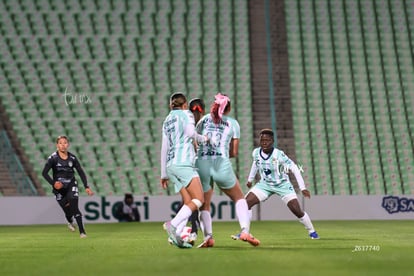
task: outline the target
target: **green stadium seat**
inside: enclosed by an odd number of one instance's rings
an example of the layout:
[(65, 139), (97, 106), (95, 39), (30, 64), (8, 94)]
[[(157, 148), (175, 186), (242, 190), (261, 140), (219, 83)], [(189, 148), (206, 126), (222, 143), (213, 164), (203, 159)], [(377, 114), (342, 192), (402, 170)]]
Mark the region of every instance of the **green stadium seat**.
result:
[[(127, 1), (123, 2), (82, 0), (78, 1), (4, 1), (0, 2), (1, 10), (0, 30), (6, 41), (0, 45), (1, 63), (0, 77), (1, 89), (7, 93), (0, 96), (25, 151), (32, 155), (36, 173), (40, 175), (43, 163), (52, 150), (56, 131), (69, 135), (73, 143), (73, 149), (79, 156), (97, 191), (110, 195), (132, 190), (145, 194), (165, 194), (158, 184), (159, 174), (158, 169), (159, 157), (160, 131), (163, 119), (168, 112), (168, 95), (174, 91), (183, 91), (191, 95), (203, 95), (209, 102), (219, 89), (239, 99), (250, 98), (250, 66), (247, 11), (247, 2), (241, 1), (234, 5), (228, 1), (210, 4), (200, 1)], [(249, 168), (252, 141), (251, 110), (251, 100), (239, 100), (241, 114), (235, 114), (244, 125), (240, 163), (236, 169), (245, 179), (245, 168)], [(88, 104), (74, 100), (83, 94), (87, 94), (92, 101)], [(221, 79), (217, 76), (216, 69), (220, 58)], [(118, 171), (110, 170), (123, 164), (127, 167)], [(140, 188), (135, 190), (135, 179), (140, 179)], [(133, 168), (140, 166), (144, 169), (137, 174)], [(223, 42), (216, 43), (219, 31)], [(216, 19), (222, 25), (219, 30), (215, 26)], [(235, 53), (228, 49), (235, 43)], [(32, 142), (25, 141), (27, 137), (34, 137)], [(218, 44), (223, 49), (216, 51)]]
[[(302, 110), (308, 108), (311, 124), (310, 133), (323, 130), (321, 122), (327, 122), (328, 136), (327, 141), (334, 149), (338, 149), (336, 140), (341, 138), (329, 135), (335, 125), (342, 123), (344, 142), (353, 147), (344, 154), (349, 155), (354, 152), (360, 153), (358, 166), (349, 170), (351, 180), (358, 184), (350, 187), (351, 194), (365, 194), (382, 194), (386, 189), (395, 193), (404, 193), (403, 188), (398, 185), (399, 179), (400, 171), (389, 164), (379, 162), (381, 150), (395, 152), (388, 157), (397, 159), (399, 144), (396, 150), (391, 150), (398, 139), (396, 129), (400, 134), (409, 132), (405, 121), (410, 115), (406, 114), (404, 99), (410, 98), (408, 106), (412, 105), (411, 96), (404, 97), (405, 91), (410, 91), (412, 80), (406, 81), (407, 76), (412, 76), (412, 61), (408, 52), (402, 49), (410, 49), (405, 30), (411, 28), (400, 22), (407, 22), (396, 18), (403, 18), (407, 15), (405, 3), (400, 1), (367, 1), (360, 6), (358, 1), (337, 1), (331, 2), (323, 1), (311, 2), (285, 1), (285, 11), (287, 15), (289, 62), (291, 74), (296, 144), (296, 148), (307, 144), (303, 142), (307, 137), (297, 132), (307, 128), (307, 120), (300, 118), (307, 115)], [(333, 96), (338, 95), (338, 99), (321, 104), (312, 96), (317, 95), (321, 87), (325, 91), (334, 91)], [(342, 107), (341, 122), (334, 116), (335, 102)], [(392, 21), (401, 31), (393, 33), (390, 28)], [(330, 14), (332, 26), (323, 21)], [(382, 20), (376, 22), (374, 14), (380, 14)], [(317, 143), (312, 143), (316, 152), (321, 146)], [(319, 74), (321, 74), (324, 83), (319, 87)], [(402, 91), (396, 95), (392, 95), (390, 91)], [(401, 68), (407, 69), (411, 73), (405, 74)], [(323, 120), (323, 114), (330, 116), (327, 120)], [(315, 45), (324, 51), (316, 52)], [(305, 79), (310, 87), (304, 87)], [(383, 176), (383, 172), (394, 172)], [(362, 171), (352, 172), (362, 167)], [(336, 78), (331, 72), (337, 72)], [(322, 106), (326, 113), (321, 113)], [(332, 28), (334, 32), (330, 32), (328, 28)], [(350, 135), (362, 131), (358, 135)], [(364, 189), (364, 181), (368, 183)], [(338, 179), (344, 179), (340, 174)], [(374, 130), (373, 124), (378, 125)], [(302, 67), (302, 60), (306, 61)], [(296, 75), (302, 74), (303, 78)], [(399, 85), (402, 80), (403, 86)], [(339, 186), (341, 192), (343, 187)], [(302, 46), (304, 51), (302, 56)]]

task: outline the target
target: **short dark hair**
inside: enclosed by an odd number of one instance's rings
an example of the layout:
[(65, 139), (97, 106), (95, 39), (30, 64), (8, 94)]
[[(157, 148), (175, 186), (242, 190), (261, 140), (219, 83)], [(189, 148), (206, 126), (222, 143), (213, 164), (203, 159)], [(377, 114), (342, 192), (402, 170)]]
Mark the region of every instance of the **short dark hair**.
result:
[(272, 129), (264, 128), (266, 129), (262, 129), (259, 134), (259, 136), (266, 135), (264, 134), (269, 135), (273, 138), (274, 138), (274, 133)]

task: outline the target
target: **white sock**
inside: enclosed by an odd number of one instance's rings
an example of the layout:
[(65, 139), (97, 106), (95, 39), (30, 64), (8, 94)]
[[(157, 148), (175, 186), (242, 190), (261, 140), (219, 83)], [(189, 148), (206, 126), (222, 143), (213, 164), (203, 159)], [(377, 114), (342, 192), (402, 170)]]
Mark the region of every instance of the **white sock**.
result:
[(182, 233), (182, 232), (184, 228), (187, 224), (188, 221), (186, 220), (184, 220), (176, 227), (177, 233)]
[(204, 237), (207, 237), (208, 235), (212, 235), (212, 221), (210, 212), (205, 210), (202, 210), (200, 213), (200, 223), (204, 224), (203, 225), (203, 231)]
[[(184, 222), (185, 223), (187, 222), (192, 213), (191, 209), (186, 205), (183, 205), (182, 207), (176, 215), (171, 221), (171, 225), (175, 227), (177, 229), (177, 233), (181, 233), (184, 226), (182, 223)], [(182, 228), (180, 229), (178, 228), (182, 226)]]
[(310, 218), (306, 212), (304, 212), (304, 216), (301, 218), (299, 218), (300, 223), (302, 223), (305, 227), (306, 231), (307, 229), (309, 233), (311, 233), (315, 231), (315, 230), (312, 223)]
[(243, 232), (245, 232), (249, 233), (250, 229), (250, 216), (248, 208), (247, 202), (245, 199), (241, 199), (237, 201), (235, 205), (236, 209), (236, 214), (238, 218), (240, 226)]
[(249, 215), (249, 219), (251, 222), (252, 218), (252, 210), (250, 209), (248, 211)]

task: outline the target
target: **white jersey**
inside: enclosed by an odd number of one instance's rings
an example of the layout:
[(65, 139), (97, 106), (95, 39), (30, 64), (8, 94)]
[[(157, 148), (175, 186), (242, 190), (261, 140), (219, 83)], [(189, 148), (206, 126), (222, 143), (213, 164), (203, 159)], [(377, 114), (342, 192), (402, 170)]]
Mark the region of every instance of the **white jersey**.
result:
[(277, 185), (285, 181), (289, 181), (288, 171), (290, 170), (294, 173), (297, 180), (300, 188), (305, 189), (303, 179), (300, 174), (299, 170), (296, 164), (282, 151), (276, 148), (269, 154), (264, 153), (261, 148), (254, 149), (252, 154), (253, 158), (253, 162), (251, 172), (250, 172), (248, 181), (253, 181), (255, 175), (258, 169), (262, 181), (264, 181), (270, 185)]
[(186, 129), (188, 125), (193, 125), (193, 130), (195, 122), (193, 115), (190, 111), (186, 110), (172, 110), (166, 118), (163, 124), (162, 133), (163, 143), (166, 142), (167, 146), (165, 154), (166, 154), (166, 167), (172, 164), (189, 165), (193, 165), (195, 157), (195, 152), (193, 144), (193, 138), (192, 133), (188, 133)]
[(210, 114), (207, 114), (199, 121), (196, 127), (198, 133), (208, 137), (209, 139), (209, 143), (203, 144), (200, 145), (197, 152), (197, 158), (204, 160), (209, 159), (215, 159), (220, 157), (229, 158), (229, 154), (231, 139), (240, 139), (240, 127), (237, 120), (227, 116), (223, 116), (221, 121), (217, 126), (213, 121)]

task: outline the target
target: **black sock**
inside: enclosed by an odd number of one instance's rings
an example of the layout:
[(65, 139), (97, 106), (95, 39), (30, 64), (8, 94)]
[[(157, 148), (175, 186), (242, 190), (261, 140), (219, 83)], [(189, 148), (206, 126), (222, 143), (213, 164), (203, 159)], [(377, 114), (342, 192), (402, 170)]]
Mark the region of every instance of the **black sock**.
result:
[(86, 234), (83, 224), (82, 217), (82, 215), (78, 214), (74, 216), (76, 217), (75, 218), (79, 228), (79, 233), (82, 234), (82, 233)]
[(199, 220), (198, 219), (199, 212), (198, 211), (194, 211), (190, 217), (192, 230), (192, 233), (197, 233), (198, 231)]

